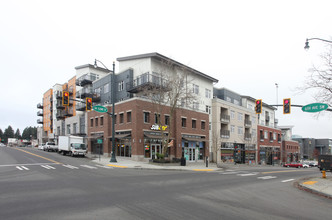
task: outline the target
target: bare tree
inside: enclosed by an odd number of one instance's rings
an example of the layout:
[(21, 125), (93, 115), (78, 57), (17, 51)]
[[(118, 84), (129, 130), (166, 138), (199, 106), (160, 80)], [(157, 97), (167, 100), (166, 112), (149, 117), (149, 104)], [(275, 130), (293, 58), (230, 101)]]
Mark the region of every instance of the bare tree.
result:
[[(170, 60), (161, 60), (155, 70), (157, 72), (147, 73), (147, 79), (148, 83), (142, 89), (139, 94), (152, 102), (155, 113), (156, 123), (161, 133), (162, 145), (162, 155), (165, 156), (167, 152), (168, 146), (170, 142), (173, 135), (172, 124), (174, 120), (175, 113), (177, 109), (182, 108), (188, 107), (195, 101), (195, 96), (193, 95), (191, 83), (192, 79), (189, 79), (188, 74), (188, 70), (184, 67), (175, 64)], [(166, 129), (165, 122), (165, 118), (161, 118), (162, 113), (169, 115), (168, 126)], [(167, 131), (168, 135), (165, 135)]]
[(316, 91), (314, 97), (317, 101), (325, 103), (332, 107), (332, 46), (329, 46), (329, 47), (326, 52), (320, 55), (322, 61), (322, 65), (318, 67), (317, 66), (313, 66), (313, 67), (310, 72), (312, 73), (310, 75), (305, 82), (304, 86), (303, 86), (297, 89), (302, 92), (303, 92), (314, 89)]

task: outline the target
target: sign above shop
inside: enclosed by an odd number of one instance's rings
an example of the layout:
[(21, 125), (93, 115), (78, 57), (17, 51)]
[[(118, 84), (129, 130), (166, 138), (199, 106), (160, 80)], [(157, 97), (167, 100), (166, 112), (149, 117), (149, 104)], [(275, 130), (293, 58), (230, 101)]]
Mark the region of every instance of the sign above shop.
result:
[(161, 128), (164, 132), (167, 128), (167, 126), (160, 126), (157, 124), (155, 124), (151, 126), (151, 130), (161, 130)]

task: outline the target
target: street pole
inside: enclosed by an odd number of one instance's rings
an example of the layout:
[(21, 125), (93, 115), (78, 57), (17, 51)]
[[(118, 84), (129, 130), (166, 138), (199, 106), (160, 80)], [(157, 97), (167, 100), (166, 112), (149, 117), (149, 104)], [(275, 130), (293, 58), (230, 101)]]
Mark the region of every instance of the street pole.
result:
[(112, 81), (111, 86), (112, 84), (112, 156), (110, 162), (117, 162), (115, 152), (115, 62), (113, 62), (113, 66)]
[[(111, 95), (112, 103), (112, 153), (110, 162), (117, 162), (115, 152), (116, 154), (115, 143), (115, 62), (113, 62), (113, 68), (111, 80), (112, 80), (111, 85), (112, 97)], [(95, 60), (94, 67), (97, 68), (97, 62), (101, 63), (104, 67), (105, 68), (110, 72), (111, 72), (102, 62), (96, 59)]]

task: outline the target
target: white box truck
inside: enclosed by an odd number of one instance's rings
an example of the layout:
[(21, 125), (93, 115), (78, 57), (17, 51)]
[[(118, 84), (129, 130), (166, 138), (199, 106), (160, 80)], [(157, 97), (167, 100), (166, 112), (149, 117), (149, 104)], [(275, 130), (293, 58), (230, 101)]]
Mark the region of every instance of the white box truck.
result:
[(58, 153), (63, 153), (61, 154), (66, 155), (68, 154), (72, 156), (85, 156), (87, 151), (86, 145), (84, 143), (83, 137), (71, 136), (59, 136), (58, 147)]

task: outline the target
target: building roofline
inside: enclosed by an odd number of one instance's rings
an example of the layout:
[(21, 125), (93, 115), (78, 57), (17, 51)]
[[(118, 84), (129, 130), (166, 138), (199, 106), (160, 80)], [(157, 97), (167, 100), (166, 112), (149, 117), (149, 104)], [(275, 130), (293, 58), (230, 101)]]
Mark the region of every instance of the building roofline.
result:
[[(277, 110), (277, 108), (267, 104), (263, 102), (262, 101), (262, 105), (265, 107), (272, 108), (270, 109)], [(256, 101), (256, 99), (250, 96), (241, 96), (241, 98), (246, 98), (254, 102)]]
[(154, 53), (149, 53), (136, 55), (123, 57), (117, 58), (117, 61), (124, 61), (137, 59), (148, 58), (154, 58), (160, 60), (168, 61), (180, 67), (186, 68), (193, 72), (216, 83), (219, 81), (219, 80), (212, 77), (199, 71), (192, 68), (179, 62), (167, 57), (156, 52), (152, 52)]
[(95, 69), (109, 73), (110, 72), (111, 72), (113, 71), (105, 68), (103, 68), (98, 66), (97, 68), (93, 67), (95, 66), (91, 64), (84, 64), (86, 65), (82, 65), (75, 67), (75, 70), (86, 68), (91, 68)]

